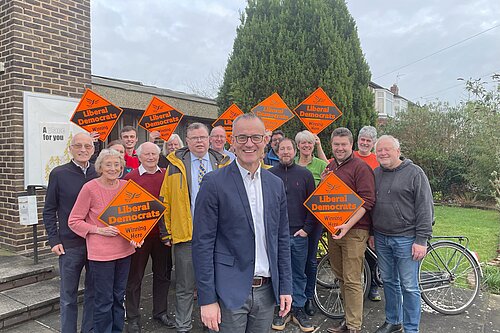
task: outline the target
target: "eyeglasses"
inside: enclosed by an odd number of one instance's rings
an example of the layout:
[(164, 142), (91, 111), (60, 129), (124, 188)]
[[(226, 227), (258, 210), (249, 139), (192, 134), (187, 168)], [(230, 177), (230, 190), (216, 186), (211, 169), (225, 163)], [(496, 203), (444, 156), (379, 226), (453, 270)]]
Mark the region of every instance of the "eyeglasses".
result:
[(211, 135), (211, 138), (220, 139), (218, 140), (222, 139), (225, 139), (226, 137), (227, 136), (219, 135)]
[(257, 144), (261, 143), (263, 141), (264, 135), (261, 135), (256, 134), (252, 135), (238, 135), (234, 137), (237, 143), (239, 144), (243, 144), (247, 143), (248, 139), (250, 138), (252, 142), (252, 143)]
[(187, 139), (191, 141), (204, 141), (208, 140), (208, 136), (197, 136), (195, 137), (188, 137)]
[(82, 149), (83, 147), (87, 150), (90, 150), (95, 147), (94, 146), (90, 144), (72, 144), (71, 146), (76, 149)]

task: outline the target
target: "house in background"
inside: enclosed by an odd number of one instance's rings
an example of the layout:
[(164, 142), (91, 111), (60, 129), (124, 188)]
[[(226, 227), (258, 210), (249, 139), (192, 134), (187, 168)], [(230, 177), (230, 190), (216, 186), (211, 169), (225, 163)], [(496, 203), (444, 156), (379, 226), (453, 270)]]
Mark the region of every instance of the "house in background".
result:
[(398, 112), (403, 112), (407, 110), (409, 105), (411, 101), (399, 95), (399, 87), (395, 84), (388, 89), (381, 86), (373, 82), (370, 82), (369, 86), (374, 94), (375, 104), (375, 109), (378, 114), (378, 121), (382, 123), (386, 121), (388, 117), (395, 117)]

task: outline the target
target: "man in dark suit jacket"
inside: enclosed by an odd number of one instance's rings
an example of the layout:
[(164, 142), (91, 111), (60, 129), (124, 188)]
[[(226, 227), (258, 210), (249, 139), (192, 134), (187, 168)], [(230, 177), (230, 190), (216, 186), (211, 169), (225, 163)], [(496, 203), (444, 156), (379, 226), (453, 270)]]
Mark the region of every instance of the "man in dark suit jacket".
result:
[(263, 122), (252, 113), (239, 116), (233, 123), (233, 136), (232, 141), (237, 159), (227, 167), (207, 174), (203, 179), (196, 201), (193, 225), (193, 261), (198, 291), (198, 301), (201, 307), (202, 322), (213, 331), (236, 333), (252, 332), (257, 333), (267, 332), (271, 326), (274, 304), (280, 303), (280, 315), (284, 316), (290, 311), (292, 290), (289, 239), (289, 227), (285, 192), (283, 182), (277, 177), (260, 167), (260, 160), (268, 140)]

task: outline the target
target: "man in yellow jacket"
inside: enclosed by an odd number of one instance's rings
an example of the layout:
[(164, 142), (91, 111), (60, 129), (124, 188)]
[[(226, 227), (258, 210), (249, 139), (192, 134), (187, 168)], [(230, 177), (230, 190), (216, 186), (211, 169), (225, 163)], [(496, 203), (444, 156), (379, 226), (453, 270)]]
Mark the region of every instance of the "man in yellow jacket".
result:
[(202, 178), (207, 173), (229, 164), (230, 160), (228, 156), (219, 153), (209, 148), (209, 131), (206, 125), (199, 123), (194, 123), (188, 126), (186, 138), (187, 146), (169, 154), (167, 158), (168, 163), (160, 194), (166, 206), (166, 211), (164, 217), (164, 224), (160, 226), (160, 236), (165, 245), (174, 247), (175, 272), (176, 276), (176, 304), (175, 319), (177, 332), (190, 332), (192, 328), (192, 323), (191, 319), (194, 302), (195, 281), (193, 269), (191, 244), (193, 227), (192, 222), (196, 198)]

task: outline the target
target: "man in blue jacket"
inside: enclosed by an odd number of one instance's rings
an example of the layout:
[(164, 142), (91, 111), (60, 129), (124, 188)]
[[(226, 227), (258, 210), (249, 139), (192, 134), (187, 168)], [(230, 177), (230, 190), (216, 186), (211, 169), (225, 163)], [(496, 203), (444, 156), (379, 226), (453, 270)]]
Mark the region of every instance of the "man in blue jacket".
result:
[(85, 239), (78, 236), (68, 227), (68, 218), (83, 184), (97, 177), (94, 167), (89, 161), (94, 151), (94, 143), (89, 133), (79, 133), (73, 136), (69, 149), (73, 159), (66, 164), (54, 168), (50, 173), (43, 214), (43, 220), (48, 236), (48, 240), (51, 247), (51, 251), (59, 257), (60, 279), (60, 306), (61, 332), (77, 332), (77, 317), (78, 311), (77, 302), (79, 279), (84, 266), (86, 271), (85, 280), (85, 287), (84, 306), (81, 333), (93, 332), (93, 287), (89, 272)]
[(270, 148), (267, 154), (265, 155), (264, 160), (264, 164), (272, 166), (278, 166), (279, 164), (278, 150), (277, 145), (278, 147), (278, 142), (282, 140), (285, 137), (283, 131), (279, 130), (276, 130), (272, 132), (270, 139), (270, 144), (269, 146)]
[(268, 331), (272, 324), (274, 304), (280, 303), (280, 315), (284, 316), (290, 311), (292, 290), (289, 239), (289, 228), (285, 190), (282, 181), (267, 170), (261, 168), (260, 160), (268, 140), (263, 122), (251, 112), (238, 117), (233, 123), (232, 143), (237, 157), (230, 165), (204, 175), (196, 201), (193, 225), (193, 242), (192, 246), (193, 260), (202, 320), (210, 330), (228, 333), (260, 333)]

